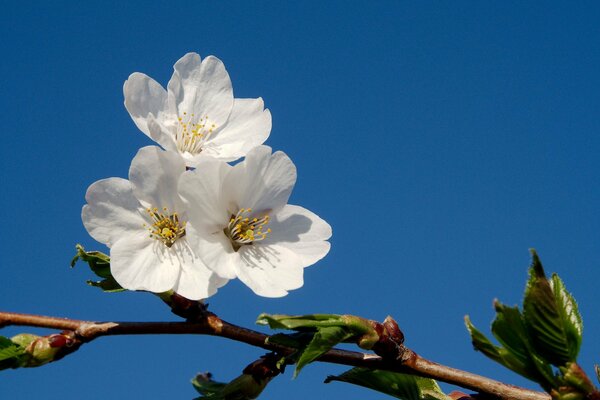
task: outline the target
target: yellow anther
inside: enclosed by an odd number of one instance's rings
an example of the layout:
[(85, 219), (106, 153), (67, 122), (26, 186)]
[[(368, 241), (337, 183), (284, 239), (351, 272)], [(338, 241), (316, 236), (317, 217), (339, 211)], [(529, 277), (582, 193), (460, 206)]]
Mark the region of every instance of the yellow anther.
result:
[(258, 241), (264, 240), (271, 231), (270, 229), (263, 231), (263, 226), (269, 223), (269, 215), (257, 216), (245, 216), (253, 210), (250, 208), (241, 208), (237, 214), (231, 216), (228, 226), (226, 227), (224, 231), (231, 240), (234, 250), (238, 250), (243, 245), (249, 245)]
[(170, 248), (175, 242), (177, 240), (185, 235), (185, 229), (186, 223), (179, 220), (179, 217), (177, 213), (168, 214), (168, 207), (161, 207), (162, 214), (158, 212), (158, 208), (154, 207), (145, 209), (152, 221), (152, 225), (143, 224), (144, 228), (149, 230), (151, 237), (160, 241)]

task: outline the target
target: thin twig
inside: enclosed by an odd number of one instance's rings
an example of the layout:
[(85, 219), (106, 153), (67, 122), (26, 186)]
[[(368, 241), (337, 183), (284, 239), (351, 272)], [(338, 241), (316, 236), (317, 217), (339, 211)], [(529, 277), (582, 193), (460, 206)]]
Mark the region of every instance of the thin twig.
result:
[[(223, 321), (214, 314), (210, 314), (201, 322), (97, 322), (6, 312), (0, 312), (0, 327), (12, 325), (30, 326), (73, 331), (85, 343), (102, 336), (142, 334), (202, 334), (222, 337), (285, 354), (292, 353), (295, 349), (279, 345), (265, 343), (268, 335)], [(375, 369), (388, 370), (413, 374), (434, 379), (459, 386), (471, 390), (496, 396), (501, 399), (536, 400), (549, 400), (550, 396), (545, 393), (510, 385), (478, 375), (439, 364), (423, 358), (409, 350), (409, 356), (403, 361), (394, 362), (383, 359), (377, 355), (337, 349), (332, 349), (320, 357), (318, 361)]]

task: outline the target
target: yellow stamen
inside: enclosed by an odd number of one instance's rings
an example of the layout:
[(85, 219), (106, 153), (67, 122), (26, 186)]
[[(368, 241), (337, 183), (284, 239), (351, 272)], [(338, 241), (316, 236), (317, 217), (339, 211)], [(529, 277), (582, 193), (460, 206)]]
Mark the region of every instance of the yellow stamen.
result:
[(163, 206), (162, 211), (164, 212), (159, 212), (157, 207), (152, 208), (147, 208), (146, 210), (152, 221), (152, 225), (149, 226), (144, 223), (144, 227), (149, 230), (151, 237), (164, 243), (169, 248), (181, 237), (185, 236), (185, 230), (186, 222), (179, 220), (178, 213), (175, 212), (171, 214), (168, 213), (168, 208)]
[(252, 212), (252, 208), (242, 208), (236, 214), (231, 216), (227, 228), (225, 228), (225, 232), (232, 242), (233, 247), (236, 251), (243, 245), (249, 245), (255, 242), (263, 240), (267, 237), (267, 234), (271, 233), (271, 229), (269, 228), (263, 231), (263, 228), (270, 222), (270, 216), (267, 214), (255, 217), (249, 216), (244, 216)]

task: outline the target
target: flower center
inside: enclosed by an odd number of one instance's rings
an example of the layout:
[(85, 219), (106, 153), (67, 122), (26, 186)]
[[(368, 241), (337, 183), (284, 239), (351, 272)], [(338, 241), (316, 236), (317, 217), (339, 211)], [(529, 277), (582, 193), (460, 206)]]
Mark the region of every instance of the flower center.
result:
[(209, 122), (208, 116), (200, 117), (196, 117), (195, 114), (189, 114), (185, 111), (182, 118), (179, 116), (175, 134), (175, 139), (178, 150), (182, 152), (188, 152), (192, 154), (198, 154), (201, 152), (204, 145), (217, 127), (214, 123)]
[(266, 214), (261, 217), (255, 217), (251, 218), (248, 216), (253, 210), (249, 208), (242, 208), (236, 214), (231, 216), (228, 226), (224, 230), (227, 236), (231, 239), (234, 250), (236, 251), (243, 245), (248, 245), (258, 241), (264, 240), (271, 231), (270, 227), (264, 231), (263, 229), (269, 222), (270, 218), (268, 214)]
[(170, 214), (167, 208), (163, 207), (161, 211), (156, 207), (154, 208), (147, 208), (146, 211), (152, 220), (153, 221), (152, 225), (143, 224), (144, 228), (148, 229), (151, 237), (162, 242), (169, 248), (180, 238), (186, 235), (185, 229), (186, 221), (180, 221), (177, 212)]

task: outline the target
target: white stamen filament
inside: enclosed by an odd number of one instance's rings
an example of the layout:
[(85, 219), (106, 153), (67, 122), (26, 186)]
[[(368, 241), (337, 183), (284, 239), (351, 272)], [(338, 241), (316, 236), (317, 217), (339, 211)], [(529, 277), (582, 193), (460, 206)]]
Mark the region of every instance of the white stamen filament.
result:
[(175, 139), (178, 150), (182, 152), (188, 152), (192, 154), (198, 154), (202, 151), (203, 147), (209, 139), (217, 127), (214, 123), (210, 123), (207, 116), (196, 118), (194, 114), (188, 115), (187, 112), (183, 112), (183, 117), (178, 118), (175, 135)]

